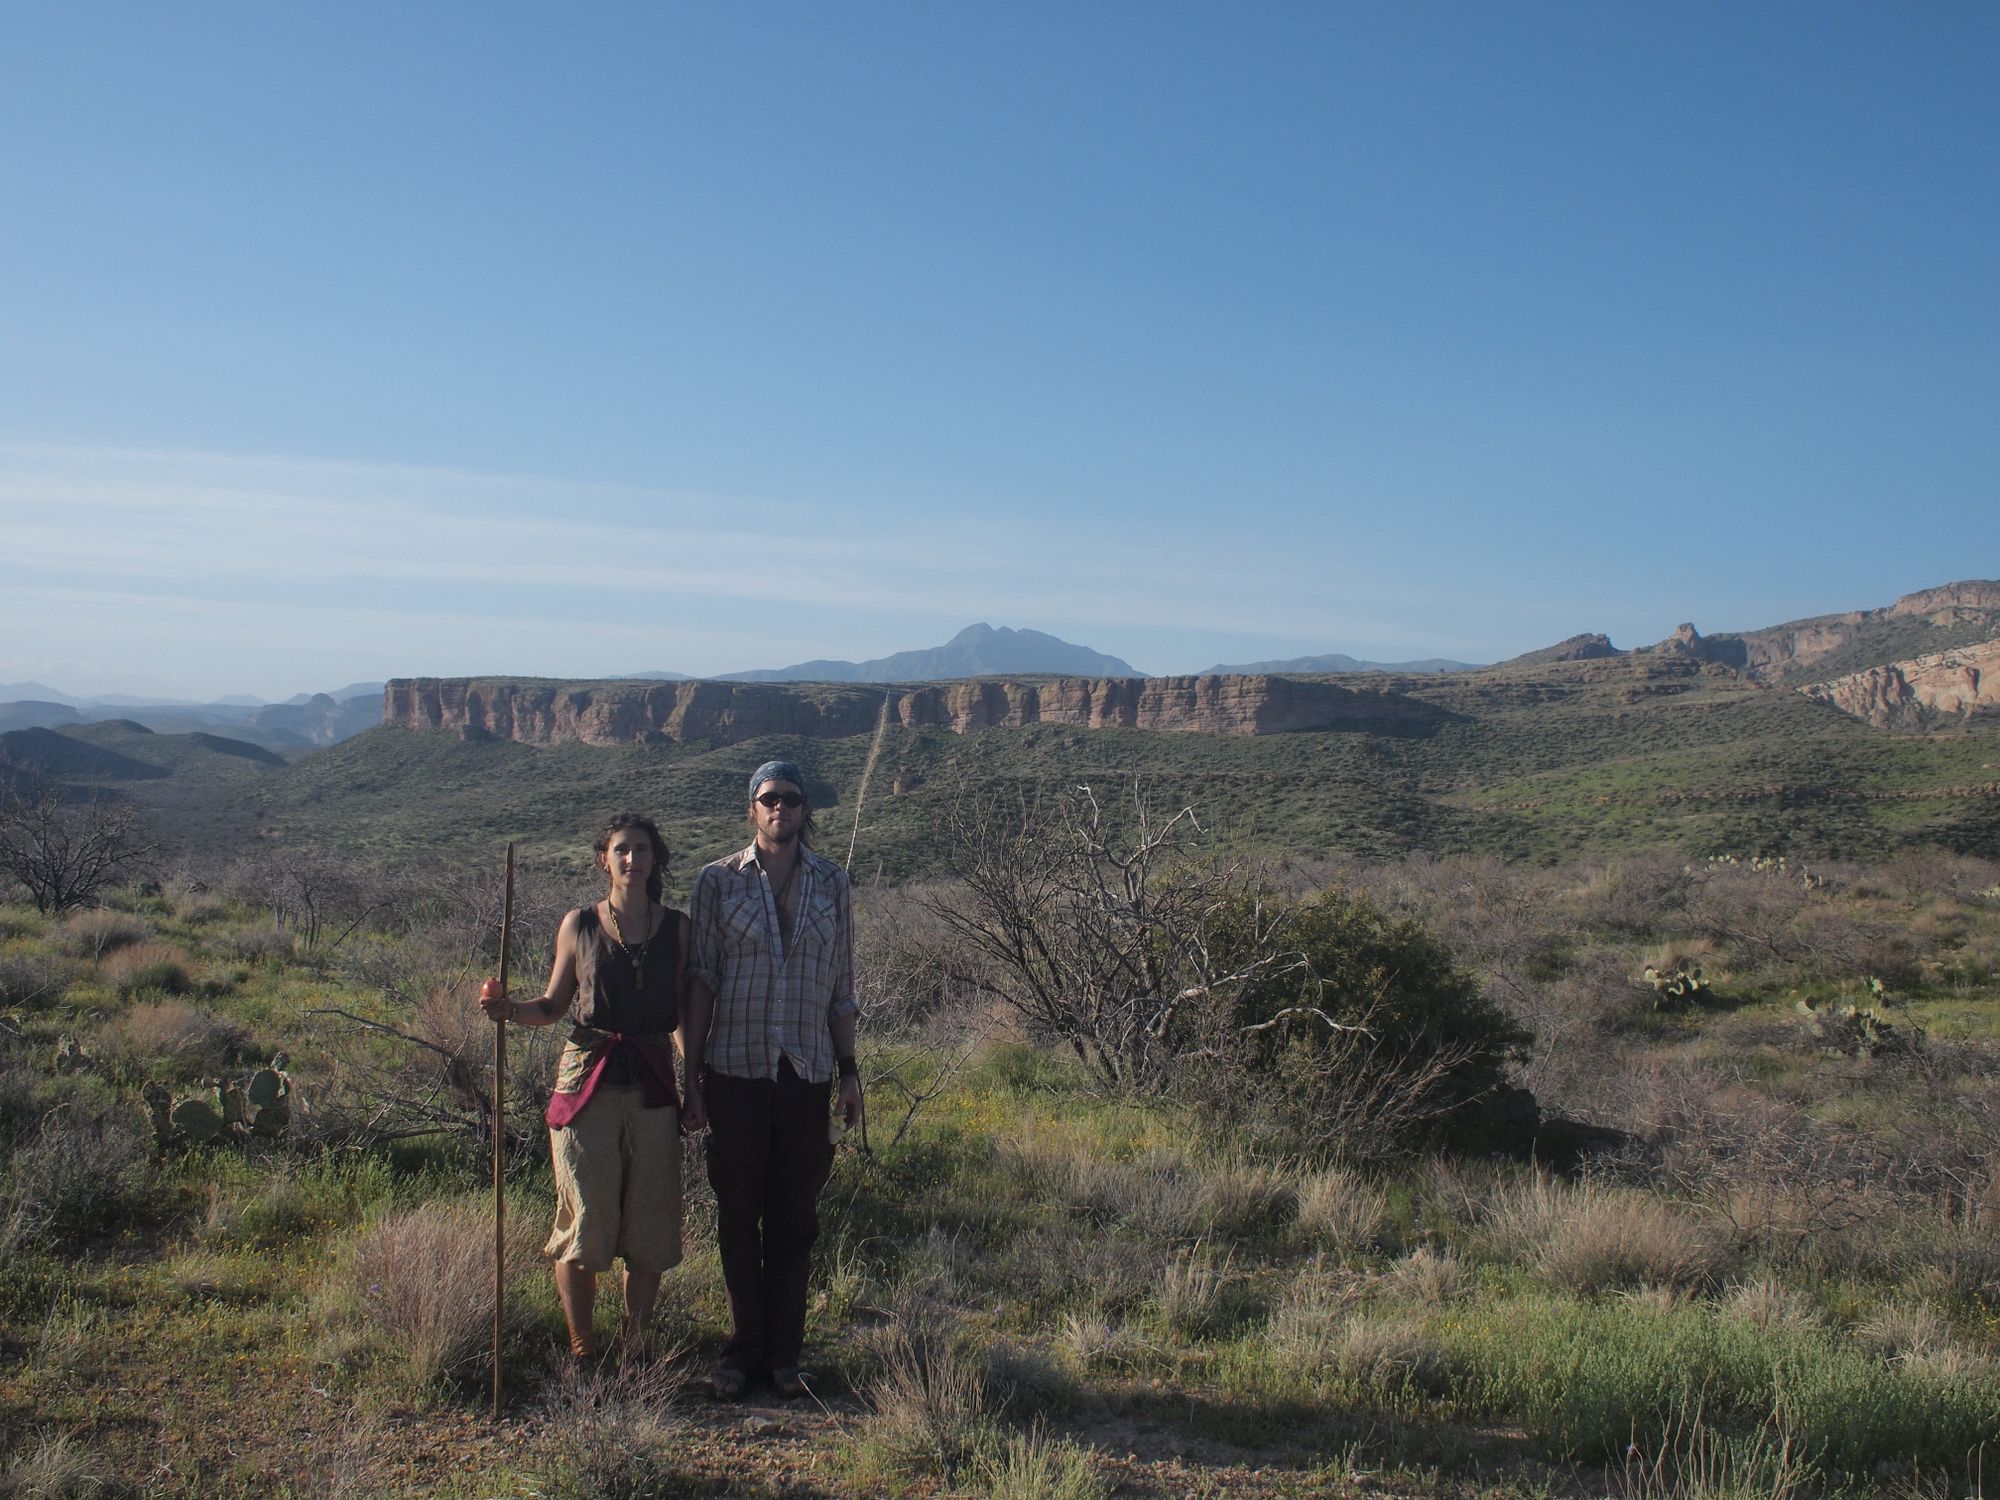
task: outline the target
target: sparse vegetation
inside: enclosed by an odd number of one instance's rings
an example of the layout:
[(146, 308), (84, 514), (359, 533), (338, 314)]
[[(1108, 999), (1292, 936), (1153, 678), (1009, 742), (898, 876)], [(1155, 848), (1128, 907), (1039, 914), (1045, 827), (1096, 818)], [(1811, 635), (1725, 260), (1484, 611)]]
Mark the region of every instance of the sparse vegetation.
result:
[[(492, 1225), (482, 1166), (484, 1030), (467, 1019), (487, 923), (411, 905), (246, 958), (238, 940), (271, 920), (215, 889), (109, 893), (107, 910), (53, 920), (22, 904), (0, 910), (0, 1228), (11, 1271), (0, 1299), (0, 1432), (8, 1493), (737, 1494), (1259, 1495), (1960, 1496), (1977, 1493), (2000, 1393), (2000, 902), (2000, 868), (1962, 855), (1797, 867), (1654, 855), (1550, 869), (1472, 859), (1261, 870), (1273, 912), (1297, 913), (1320, 984), (1400, 1008), (1416, 1035), (1489, 1037), (1472, 1103), (1526, 1086), (1541, 1106), (1517, 1155), (1493, 1118), (1410, 1151), (1347, 1151), (1202, 1089), (1121, 1087), (989, 1008), (925, 954), (938, 935), (906, 892), (862, 887), (861, 920), (897, 924), (865, 986), (885, 1022), (862, 1057), (879, 1117), (873, 1156), (843, 1151), (825, 1204), (824, 1269), (811, 1318), (824, 1407), (716, 1412), (690, 1390), (727, 1327), (700, 1172), (690, 1167), (689, 1263), (668, 1276), (651, 1354), (628, 1365), (565, 1372), (555, 1302), (535, 1249), (546, 1226), (547, 1163), (532, 1129), (548, 1059), (517, 1057), (506, 1372), (516, 1426), (498, 1443), (482, 1427)], [(242, 1088), (280, 1050), (296, 1109), (286, 1133), (203, 1146), (148, 1131), (144, 1092)], [(1662, 1010), (1643, 971), (1671, 956), (1699, 963), (1704, 983)], [(1825, 1022), (1850, 1007), (1910, 1046), (1828, 1045)], [(556, 913), (567, 897), (552, 871), (523, 908)], [(164, 956), (188, 983), (136, 982)]]

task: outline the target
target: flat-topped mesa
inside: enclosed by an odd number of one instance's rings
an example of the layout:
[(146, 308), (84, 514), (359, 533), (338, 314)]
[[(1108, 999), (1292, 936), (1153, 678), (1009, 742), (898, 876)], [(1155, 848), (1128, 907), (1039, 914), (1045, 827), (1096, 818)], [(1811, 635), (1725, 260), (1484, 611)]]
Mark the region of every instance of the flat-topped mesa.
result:
[(1215, 675), (1168, 678), (983, 679), (908, 685), (713, 682), (579, 682), (507, 678), (396, 679), (384, 687), (384, 723), (408, 729), (498, 738), (539, 745), (660, 741), (728, 744), (775, 733), (832, 739), (873, 733), (886, 698), (892, 721), (910, 728), (934, 727), (957, 733), (1046, 723), (1253, 736), (1314, 730), (1352, 730), (1396, 734), (1423, 734), (1443, 716), (1439, 710), (1386, 687), (1357, 689), (1314, 678)]

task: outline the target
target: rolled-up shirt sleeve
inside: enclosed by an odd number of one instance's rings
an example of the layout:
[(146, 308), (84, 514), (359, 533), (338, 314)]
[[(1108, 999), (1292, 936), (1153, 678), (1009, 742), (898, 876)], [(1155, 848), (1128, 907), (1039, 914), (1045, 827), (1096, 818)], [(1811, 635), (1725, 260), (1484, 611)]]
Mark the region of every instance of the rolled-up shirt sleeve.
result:
[(851, 882), (845, 871), (840, 870), (836, 884), (836, 926), (833, 982), (828, 1014), (830, 1020), (858, 1014), (859, 1006), (855, 996), (853, 950), (853, 927)]
[(689, 976), (704, 983), (712, 994), (720, 994), (723, 953), (720, 889), (724, 875), (718, 868), (712, 866), (702, 869), (690, 901), (690, 921), (693, 939)]

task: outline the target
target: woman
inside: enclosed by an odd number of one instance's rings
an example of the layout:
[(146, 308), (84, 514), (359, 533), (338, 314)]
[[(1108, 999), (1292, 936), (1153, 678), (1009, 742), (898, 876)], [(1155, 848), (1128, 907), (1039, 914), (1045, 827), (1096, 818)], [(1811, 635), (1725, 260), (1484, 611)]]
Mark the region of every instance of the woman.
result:
[(690, 942), (687, 916), (660, 903), (669, 848), (653, 821), (634, 812), (613, 816), (593, 847), (609, 886), (606, 899), (566, 914), (558, 931), (553, 969), (543, 998), (518, 1003), (499, 995), (479, 1001), (488, 1017), (538, 1027), (569, 1017), (572, 1021), (548, 1111), (557, 1196), (555, 1223), (544, 1253), (551, 1261), (574, 1355), (582, 1359), (596, 1353), (593, 1322), (597, 1278), (617, 1256), (624, 1260), (621, 1348), (637, 1346), (654, 1308), (662, 1274), (682, 1259), (679, 1112), (670, 1042), (677, 1038)]

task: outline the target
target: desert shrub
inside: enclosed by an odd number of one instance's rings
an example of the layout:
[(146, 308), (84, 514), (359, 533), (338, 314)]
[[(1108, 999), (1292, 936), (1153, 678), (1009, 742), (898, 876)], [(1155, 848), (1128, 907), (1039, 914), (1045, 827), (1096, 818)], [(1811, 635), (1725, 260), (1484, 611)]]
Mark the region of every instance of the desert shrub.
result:
[(202, 878), (184, 869), (169, 873), (160, 883), (161, 897), (175, 918), (191, 925), (206, 925), (214, 922), (227, 912), (229, 903)]
[(946, 1007), (961, 991), (944, 957), (952, 945), (948, 929), (935, 910), (936, 893), (923, 890), (870, 890), (864, 902), (857, 903), (856, 992), (872, 1033), (899, 1037), (912, 1033)]
[(1642, 1285), (1694, 1288), (1712, 1280), (1725, 1263), (1725, 1250), (1699, 1222), (1645, 1191), (1596, 1181), (1573, 1185), (1539, 1172), (1534, 1177), (1502, 1191), (1488, 1209), (1483, 1228), (1487, 1245), (1506, 1258), (1529, 1266), (1561, 1288), (1582, 1292)]
[(34, 948), (17, 948), (0, 953), (0, 1008), (27, 1008), (52, 1004), (61, 998), (78, 974), (78, 965), (58, 952)]
[(188, 1082), (218, 1073), (248, 1056), (252, 1040), (239, 1025), (180, 999), (171, 998), (126, 1007), (102, 1025), (91, 1050), (117, 1073), (130, 1079), (154, 1078), (164, 1082)]
[(164, 1191), (154, 1166), (151, 1134), (133, 1110), (80, 1089), (42, 1112), (34, 1122), (14, 1121), (12, 1146), (0, 1183), (0, 1255), (24, 1248), (71, 1249), (108, 1230), (151, 1221), (164, 1205)]
[(176, 948), (159, 943), (140, 943), (118, 949), (99, 962), (97, 975), (123, 999), (142, 993), (178, 995), (187, 993), (194, 987), (187, 954)]
[(0, 902), (0, 943), (26, 939), (40, 939), (46, 935), (50, 926), (50, 918), (29, 904)]
[(100, 908), (74, 913), (63, 923), (62, 941), (67, 951), (79, 957), (96, 960), (145, 941), (151, 934), (151, 929), (142, 918), (114, 910)]
[[(472, 1371), (489, 1351), (494, 1236), (490, 1201), (437, 1199), (387, 1213), (351, 1234), (318, 1289), (318, 1313), (335, 1355), (363, 1350), (376, 1353), (410, 1385), (419, 1388)], [(526, 1322), (525, 1293), (530, 1276), (539, 1285), (541, 1228), (519, 1213), (509, 1215), (507, 1317), (517, 1329)]]
[(1700, 880), (1683, 855), (1672, 851), (1651, 851), (1586, 874), (1569, 895), (1569, 903), (1581, 923), (1590, 929), (1632, 937), (1651, 936), (1676, 923), (1689, 907)]
[(1253, 943), (1270, 941), (1298, 958), (1290, 967), (1270, 967), (1235, 992), (1228, 1016), (1208, 1019), (1205, 1035), (1186, 1037), (1191, 1089), (1204, 1105), (1307, 1156), (1365, 1161), (1430, 1143), (1481, 1150), (1522, 1146), (1534, 1133), (1534, 1102), (1507, 1082), (1506, 1071), (1531, 1038), (1486, 996), (1480, 984), (1415, 920), (1388, 918), (1363, 896), (1334, 888), (1276, 913), (1259, 903), (1239, 899), (1211, 926), (1209, 941), (1221, 965), (1244, 958)]

